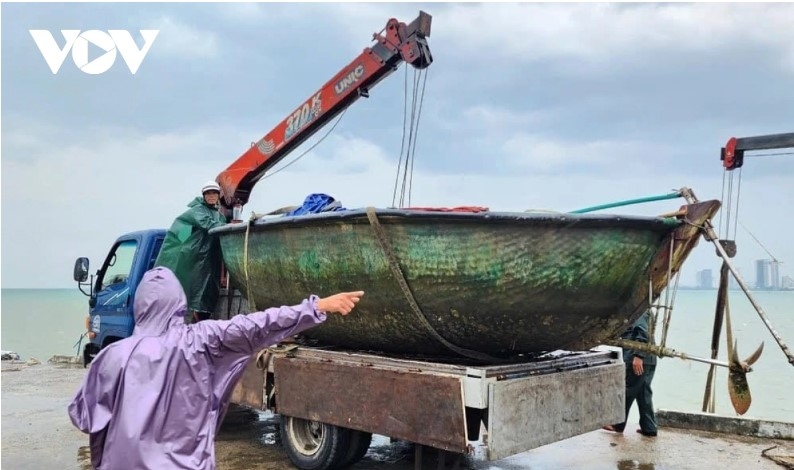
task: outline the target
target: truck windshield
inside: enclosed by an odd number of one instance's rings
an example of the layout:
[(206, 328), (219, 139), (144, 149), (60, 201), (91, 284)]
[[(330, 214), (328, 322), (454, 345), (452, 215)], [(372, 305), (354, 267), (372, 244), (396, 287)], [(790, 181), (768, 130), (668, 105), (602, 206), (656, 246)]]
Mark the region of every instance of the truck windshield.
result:
[(118, 244), (113, 252), (109, 257), (104, 268), (104, 272), (101, 281), (101, 286), (100, 290), (103, 290), (109, 286), (126, 281), (131, 271), (132, 266), (138, 243), (134, 240), (127, 240)]

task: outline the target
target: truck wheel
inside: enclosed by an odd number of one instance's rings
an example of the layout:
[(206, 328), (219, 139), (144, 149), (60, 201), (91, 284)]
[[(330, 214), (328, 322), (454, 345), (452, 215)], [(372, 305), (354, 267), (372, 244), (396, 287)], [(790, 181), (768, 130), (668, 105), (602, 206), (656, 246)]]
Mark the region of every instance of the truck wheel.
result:
[(303, 419), (280, 415), (281, 433), (281, 439), (287, 454), (295, 466), (303, 470), (332, 470), (340, 467), (348, 455), (350, 435), (350, 430), (332, 425)]
[(90, 343), (84, 347), (83, 352), (83, 365), (85, 369), (91, 362), (98, 352), (98, 348)]
[(349, 430), (350, 436), (348, 451), (342, 463), (341, 469), (342, 468), (353, 465), (362, 459), (366, 454), (371, 444), (372, 437), (371, 433), (354, 430)]

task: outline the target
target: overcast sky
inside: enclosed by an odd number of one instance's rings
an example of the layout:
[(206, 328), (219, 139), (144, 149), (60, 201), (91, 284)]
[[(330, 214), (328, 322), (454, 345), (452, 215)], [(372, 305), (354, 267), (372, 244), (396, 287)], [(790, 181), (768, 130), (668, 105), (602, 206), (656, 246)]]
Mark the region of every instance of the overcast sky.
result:
[[(200, 189), (363, 50), (391, 16), (409, 23), (421, 8), (434, 16), (430, 45), (435, 61), (428, 71), (418, 138), (411, 201), (413, 205), (479, 205), (501, 210), (543, 209), (565, 211), (607, 202), (659, 194), (688, 185), (702, 199), (721, 199), (724, 175), (718, 152), (729, 138), (794, 131), (794, 4), (312, 4), (2, 4), (2, 287), (72, 287), (71, 271), (75, 257), (88, 256), (96, 270), (116, 237), (127, 231), (168, 226)], [(261, 212), (301, 203), (309, 193), (326, 192), (348, 207), (391, 206), (402, 135), (405, 67), (371, 90), (371, 98), (354, 103), (328, 138), (293, 166), (258, 183), (245, 210)], [(754, 281), (753, 259), (768, 256), (741, 226), (746, 226), (782, 262), (782, 273), (794, 274), (794, 246), (790, 241), (794, 195), (794, 155), (748, 159), (742, 173), (737, 264), (750, 282)], [(106, 74), (90, 75), (78, 70), (70, 54), (54, 76), (28, 30), (50, 29), (60, 47), (65, 43), (58, 30), (130, 30), (141, 47), (140, 29), (161, 31), (134, 76), (119, 57)], [(702, 241), (683, 273), (683, 284), (694, 284), (695, 270), (720, 267), (712, 247)], [(609, 211), (654, 215), (676, 209), (682, 199)], [(325, 134), (327, 126), (293, 156)]]

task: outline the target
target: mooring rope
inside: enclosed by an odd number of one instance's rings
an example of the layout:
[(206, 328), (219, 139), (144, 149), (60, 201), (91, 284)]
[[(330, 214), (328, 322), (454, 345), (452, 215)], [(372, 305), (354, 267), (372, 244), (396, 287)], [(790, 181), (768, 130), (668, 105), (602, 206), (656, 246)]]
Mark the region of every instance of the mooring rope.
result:
[(245, 278), (247, 293), (247, 297), (250, 312), (256, 312), (255, 302), (251, 292), (249, 271), (248, 268), (248, 244), (250, 228), (256, 218), (256, 214), (252, 212), (251, 216), (247, 224), (244, 238), (243, 267)]
[(467, 349), (457, 346), (448, 341), (435, 330), (430, 323), (416, 301), (414, 296), (409, 287), (395, 255), (388, 242), (379, 221), (374, 207), (368, 207), (366, 210), (369, 221), (378, 242), (387, 259), (388, 264), (406, 299), (412, 310), (421, 323), (431, 335), (449, 349), (462, 356), (473, 359), (491, 362), (505, 362), (505, 359), (497, 358), (481, 352)]

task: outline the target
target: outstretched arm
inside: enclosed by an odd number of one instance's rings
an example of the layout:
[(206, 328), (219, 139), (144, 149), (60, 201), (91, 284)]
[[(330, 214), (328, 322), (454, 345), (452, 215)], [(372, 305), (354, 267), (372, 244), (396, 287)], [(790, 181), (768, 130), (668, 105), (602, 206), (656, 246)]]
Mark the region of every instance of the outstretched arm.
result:
[(349, 314), (363, 294), (362, 290), (357, 292), (341, 293), (323, 299), (313, 295), (297, 305), (276, 307), (245, 315), (237, 315), (229, 320), (203, 321), (194, 325), (194, 331), (202, 337), (201, 342), (209, 347), (213, 355), (222, 355), (228, 352), (249, 355), (324, 322), (329, 313)]

